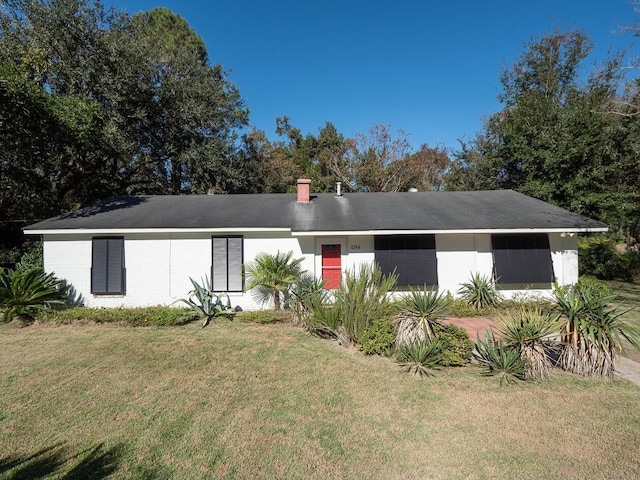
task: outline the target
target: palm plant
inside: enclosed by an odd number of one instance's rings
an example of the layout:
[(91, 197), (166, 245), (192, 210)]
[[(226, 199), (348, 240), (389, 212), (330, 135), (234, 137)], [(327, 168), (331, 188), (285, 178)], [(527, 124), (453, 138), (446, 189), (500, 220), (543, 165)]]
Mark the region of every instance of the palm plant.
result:
[(420, 290), (410, 288), (409, 293), (402, 298), (401, 307), (401, 312), (397, 317), (396, 326), (397, 330), (396, 343), (397, 348), (407, 344), (413, 343), (420, 339), (424, 338), (425, 333), (430, 339), (434, 337), (434, 328), (441, 325), (439, 318), (443, 316), (447, 311), (451, 303), (451, 299), (447, 296), (438, 292), (438, 289), (430, 289), (425, 286)]
[(314, 334), (324, 338), (332, 338), (337, 340), (342, 346), (350, 346), (351, 340), (342, 323), (342, 305), (338, 302), (332, 304), (327, 302), (328, 299), (326, 291), (313, 291), (307, 298), (307, 307), (309, 311), (304, 320), (304, 326)]
[(548, 313), (543, 313), (540, 307), (522, 307), (509, 314), (499, 316), (496, 327), (499, 335), (503, 340), (505, 347), (517, 350), (525, 364), (525, 369), (524, 373), (526, 378), (541, 379), (548, 378), (550, 374), (551, 362), (548, 355), (549, 349), (554, 342), (551, 337), (558, 334), (561, 327), (561, 323), (558, 315), (552, 315)]
[(47, 274), (38, 268), (8, 269), (0, 268), (0, 308), (3, 312), (3, 321), (10, 321), (15, 318), (29, 320), (33, 319), (37, 312), (42, 309), (49, 308), (55, 305), (63, 305), (66, 301), (66, 291), (61, 280), (57, 279), (52, 273)]
[(292, 286), (290, 291), (292, 302), (292, 306), (294, 311), (297, 324), (305, 324), (305, 319), (311, 312), (311, 301), (314, 296), (318, 298), (319, 304), (324, 305), (329, 302), (329, 291), (324, 288), (327, 281), (316, 278), (312, 273), (303, 273), (297, 281)]
[(257, 255), (254, 261), (247, 264), (245, 268), (248, 281), (247, 289), (254, 289), (254, 296), (261, 304), (273, 300), (274, 309), (281, 309), (281, 297), (287, 294), (292, 284), (295, 283), (303, 272), (303, 268), (299, 265), (303, 262), (304, 258), (293, 259), (293, 251), (285, 253), (278, 251), (275, 255), (263, 252)]
[(570, 288), (558, 289), (554, 292), (557, 311), (564, 316), (564, 325), (561, 331), (563, 346), (559, 360), (560, 366), (566, 370), (580, 375), (609, 378), (613, 376), (621, 346), (621, 339), (625, 338), (633, 347), (640, 349), (640, 332), (623, 322), (621, 317), (625, 312), (620, 311), (618, 307), (609, 307), (609, 304), (617, 297), (594, 290), (590, 285), (576, 285)]
[(497, 340), (494, 334), (486, 331), (484, 340), (478, 338), (476, 344), (476, 348), (473, 353), (474, 358), (484, 369), (483, 374), (486, 376), (497, 376), (500, 380), (500, 385), (516, 383), (519, 380), (525, 380), (525, 362), (517, 349), (508, 346)]
[(461, 284), (461, 288), (457, 292), (463, 300), (476, 309), (495, 307), (500, 305), (501, 297), (495, 286), (493, 279), (488, 276), (482, 275), (479, 272), (471, 275), (471, 281)]
[[(188, 298), (179, 299), (175, 302), (182, 302), (191, 308), (196, 314), (204, 319), (202, 329), (209, 324), (211, 320), (219, 317), (232, 318), (234, 314), (238, 311), (239, 307), (232, 308), (229, 296), (226, 294), (217, 294), (212, 292), (206, 285), (210, 284), (204, 278), (201, 285), (191, 278), (189, 278), (194, 288), (189, 294)], [(226, 295), (226, 302), (222, 301)]]

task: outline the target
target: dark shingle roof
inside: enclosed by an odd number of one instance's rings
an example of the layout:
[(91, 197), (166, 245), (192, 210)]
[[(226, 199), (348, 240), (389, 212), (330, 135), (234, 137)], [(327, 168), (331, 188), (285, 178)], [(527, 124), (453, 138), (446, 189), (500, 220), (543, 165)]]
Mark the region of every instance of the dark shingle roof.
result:
[(459, 230), (560, 229), (604, 229), (605, 224), (510, 190), (496, 191), (391, 193), (349, 193), (339, 197), (329, 193), (313, 195), (310, 204), (298, 203), (294, 194), (152, 196), (113, 197), (81, 210), (37, 223), (24, 230), (109, 229), (117, 230), (132, 229), (273, 228), (289, 228), (295, 232), (398, 230), (425, 230), (436, 231)]

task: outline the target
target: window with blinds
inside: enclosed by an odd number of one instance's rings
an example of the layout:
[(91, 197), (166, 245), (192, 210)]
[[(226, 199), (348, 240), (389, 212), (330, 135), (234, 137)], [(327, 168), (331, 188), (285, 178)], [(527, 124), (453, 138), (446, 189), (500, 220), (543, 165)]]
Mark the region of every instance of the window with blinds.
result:
[(124, 252), (124, 237), (98, 237), (92, 239), (91, 293), (98, 295), (125, 295), (126, 274)]
[(438, 285), (438, 279), (435, 243), (435, 235), (383, 235), (374, 237), (375, 260), (386, 275), (395, 272), (398, 276), (398, 286), (417, 285)]
[(515, 283), (524, 284), (553, 282), (554, 278), (553, 268), (548, 235), (544, 234), (492, 234), (492, 242), (494, 265), (494, 271), (498, 284), (504, 284)]
[(243, 257), (243, 236), (212, 237), (212, 271), (211, 275), (212, 285), (212, 290), (218, 292), (243, 292), (243, 277), (242, 273)]

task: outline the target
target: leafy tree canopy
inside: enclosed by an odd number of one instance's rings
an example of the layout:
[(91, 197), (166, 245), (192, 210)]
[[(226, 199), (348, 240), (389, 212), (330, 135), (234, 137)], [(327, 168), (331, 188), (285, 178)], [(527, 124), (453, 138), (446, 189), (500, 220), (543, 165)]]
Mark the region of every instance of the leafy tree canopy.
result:
[(0, 12), (0, 172), (4, 181), (0, 195), (1, 220), (16, 218), (41, 218), (74, 209), (113, 194), (204, 192), (210, 187), (227, 189), (226, 178), (242, 178), (239, 166), (230, 160), (234, 151), (239, 129), (248, 123), (248, 114), (237, 89), (228, 79), (221, 65), (209, 65), (203, 41), (181, 17), (162, 7), (131, 17), (91, 0), (7, 0)]

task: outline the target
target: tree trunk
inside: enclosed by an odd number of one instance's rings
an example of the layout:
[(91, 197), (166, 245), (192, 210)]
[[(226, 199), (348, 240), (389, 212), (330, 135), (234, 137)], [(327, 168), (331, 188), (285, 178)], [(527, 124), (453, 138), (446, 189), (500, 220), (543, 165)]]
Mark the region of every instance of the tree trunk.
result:
[(276, 289), (274, 289), (274, 309), (278, 310), (281, 308), (280, 305), (280, 292)]

